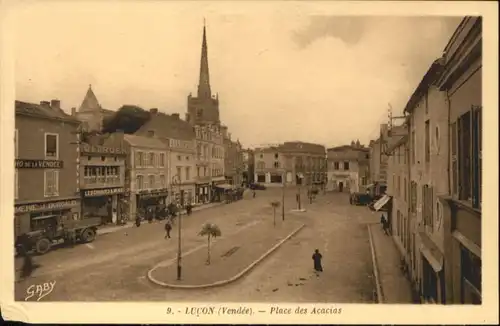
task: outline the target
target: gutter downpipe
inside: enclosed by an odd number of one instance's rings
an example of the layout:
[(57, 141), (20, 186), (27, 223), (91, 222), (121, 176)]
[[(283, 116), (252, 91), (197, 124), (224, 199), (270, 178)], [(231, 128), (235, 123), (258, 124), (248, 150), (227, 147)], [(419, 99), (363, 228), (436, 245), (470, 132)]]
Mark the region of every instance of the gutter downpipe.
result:
[[(408, 222), (412, 216), (411, 208), (413, 195), (412, 190), (412, 186), (411, 188), (412, 182), (411, 173), (412, 155), (411, 155), (413, 147), (413, 138), (411, 118), (412, 114), (410, 114), (408, 118), (408, 146), (406, 146), (407, 163), (408, 178), (408, 182), (407, 187), (409, 187), (408, 191), (410, 204), (407, 208), (408, 216)], [(413, 274), (414, 272), (412, 267), (415, 262), (412, 261), (412, 257), (410, 257), (410, 282), (412, 288), (412, 292), (415, 291), (413, 279), (414, 275)], [(414, 240), (416, 236), (416, 231), (413, 235)], [(413, 253), (417, 248), (412, 248)], [(415, 241), (412, 241), (412, 245), (413, 243)], [(416, 223), (413, 224), (416, 226)]]

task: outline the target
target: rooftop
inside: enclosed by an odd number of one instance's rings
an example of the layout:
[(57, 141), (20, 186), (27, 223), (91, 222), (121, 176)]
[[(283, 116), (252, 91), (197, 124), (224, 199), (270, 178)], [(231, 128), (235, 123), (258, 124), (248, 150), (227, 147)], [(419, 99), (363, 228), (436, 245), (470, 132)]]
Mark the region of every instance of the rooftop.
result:
[(50, 106), (50, 102), (44, 105), (20, 101), (15, 100), (15, 106), (16, 114), (27, 115), (42, 118), (49, 119), (64, 120), (62, 121), (72, 122), (76, 124), (81, 124), (78, 120), (70, 115), (66, 114), (62, 109)]
[(164, 113), (158, 112), (159, 113), (152, 114), (150, 120), (143, 125), (140, 129), (136, 131), (135, 135), (141, 136), (145, 136), (150, 131), (154, 131), (155, 136), (162, 138), (170, 138), (182, 140), (191, 140), (195, 138), (195, 133), (192, 126), (187, 122), (181, 119), (178, 114), (168, 115)]
[(124, 140), (134, 147), (143, 147), (159, 149), (166, 149), (166, 144), (157, 138), (153, 137), (142, 136), (126, 134), (124, 136)]

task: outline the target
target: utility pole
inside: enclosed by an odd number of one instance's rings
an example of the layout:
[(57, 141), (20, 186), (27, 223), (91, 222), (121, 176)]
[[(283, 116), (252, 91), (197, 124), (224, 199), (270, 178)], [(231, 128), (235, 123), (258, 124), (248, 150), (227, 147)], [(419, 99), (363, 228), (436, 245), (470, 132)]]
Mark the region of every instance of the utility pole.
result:
[[(182, 206), (178, 208), (178, 242), (177, 263), (177, 280), (181, 280), (182, 272), (181, 260), (182, 256), (182, 250), (181, 241), (182, 231), (181, 233), (182, 227), (182, 223), (181, 212)], [(179, 176), (177, 175), (173, 175), (171, 185), (172, 191), (175, 184), (179, 184), (179, 196), (180, 194), (180, 188), (181, 186), (179, 180)], [(181, 204), (182, 204), (182, 198), (180, 198)]]
[(285, 174), (285, 178), (283, 179), (282, 190), (282, 202), (281, 206), (282, 212), (282, 221), (286, 220), (285, 219), (285, 195), (286, 177), (286, 171)]

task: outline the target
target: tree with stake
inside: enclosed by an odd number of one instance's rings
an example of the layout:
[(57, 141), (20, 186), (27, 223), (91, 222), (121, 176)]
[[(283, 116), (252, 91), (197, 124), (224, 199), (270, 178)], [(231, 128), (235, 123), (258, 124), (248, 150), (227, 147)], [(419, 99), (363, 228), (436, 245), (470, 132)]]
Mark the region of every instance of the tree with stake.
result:
[(276, 209), (280, 206), (280, 202), (278, 201), (274, 201), (270, 203), (273, 208), (273, 225), (276, 226)]
[(211, 255), (210, 257), (211, 249), (211, 237), (215, 238), (219, 236), (221, 236), (221, 231), (217, 225), (212, 223), (205, 223), (202, 227), (202, 228), (198, 235), (203, 236), (207, 236), (208, 244), (208, 254), (206, 263), (208, 266), (211, 262)]

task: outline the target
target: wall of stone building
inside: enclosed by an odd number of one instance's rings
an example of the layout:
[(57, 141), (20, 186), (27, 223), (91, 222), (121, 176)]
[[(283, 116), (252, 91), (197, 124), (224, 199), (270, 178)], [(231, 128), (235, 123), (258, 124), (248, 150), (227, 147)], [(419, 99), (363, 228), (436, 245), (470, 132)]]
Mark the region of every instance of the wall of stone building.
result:
[[(59, 169), (59, 196), (60, 198), (79, 196), (77, 192), (77, 134), (76, 136), (77, 125), (65, 122), (17, 115), (15, 120), (15, 127), (18, 131), (17, 137), (18, 147), (18, 159), (45, 160), (45, 133), (54, 133), (59, 135), (58, 145), (59, 155), (58, 160), (63, 161), (63, 168)], [(19, 187), (18, 196), (18, 200), (29, 200), (44, 199), (44, 169), (18, 169), (18, 183)], [(33, 188), (32, 184), (41, 185)]]

